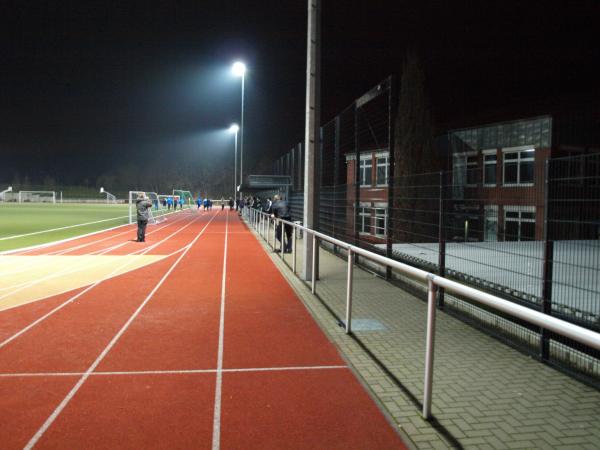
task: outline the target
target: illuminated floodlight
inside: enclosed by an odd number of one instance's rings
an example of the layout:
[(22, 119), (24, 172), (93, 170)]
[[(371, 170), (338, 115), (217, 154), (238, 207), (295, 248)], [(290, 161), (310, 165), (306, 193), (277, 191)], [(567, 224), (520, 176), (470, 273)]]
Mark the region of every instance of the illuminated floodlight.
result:
[(238, 61), (233, 64), (232, 68), (232, 72), (235, 76), (239, 77), (243, 77), (244, 76), (246, 71), (246, 67), (244, 63)]
[(234, 134), (238, 133), (239, 129), (239, 126), (235, 123), (230, 126), (229, 131), (230, 133)]
[(100, 187), (100, 193), (104, 193), (104, 188), (102, 187)]

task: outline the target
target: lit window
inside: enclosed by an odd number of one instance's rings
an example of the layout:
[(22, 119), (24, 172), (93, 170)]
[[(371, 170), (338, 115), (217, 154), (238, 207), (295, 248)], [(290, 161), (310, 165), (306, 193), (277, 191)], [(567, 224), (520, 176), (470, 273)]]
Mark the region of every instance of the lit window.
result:
[(476, 154), (472, 155), (467, 155), (466, 161), (467, 181), (467, 185), (476, 185), (478, 181), (478, 158)]
[(374, 221), (374, 234), (377, 236), (386, 236), (387, 228), (387, 208), (374, 208), (374, 212), (375, 216)]
[(377, 173), (377, 185), (388, 185), (389, 157), (387, 156), (384, 157), (377, 157), (376, 161)]
[(535, 240), (535, 207), (520, 206), (506, 206), (504, 209), (505, 213), (504, 222), (504, 241), (528, 241)]
[(531, 148), (529, 148), (522, 150), (509, 151), (504, 151), (503, 172), (503, 185), (529, 185), (533, 184), (534, 178), (534, 156), (535, 150)]
[(362, 205), (359, 209), (359, 232), (362, 233), (371, 234), (371, 207), (362, 207)]
[(361, 158), (360, 163), (360, 186), (371, 186), (372, 182), (372, 160), (370, 156), (369, 157)]
[(483, 155), (484, 166), (483, 171), (483, 184), (487, 186), (496, 186), (496, 176), (497, 160), (497, 156), (494, 149), (494, 153), (488, 153), (484, 152)]

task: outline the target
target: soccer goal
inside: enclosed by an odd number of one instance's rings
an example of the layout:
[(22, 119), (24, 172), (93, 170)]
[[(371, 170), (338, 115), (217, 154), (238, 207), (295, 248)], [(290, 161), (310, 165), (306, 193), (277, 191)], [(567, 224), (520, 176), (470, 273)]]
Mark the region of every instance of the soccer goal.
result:
[(193, 196), (191, 192), (190, 191), (180, 190), (173, 190), (173, 196), (176, 196), (183, 199), (183, 204), (188, 207), (189, 207), (193, 206), (194, 202)]
[(56, 191), (19, 191), (18, 196), (18, 202), (21, 203), (29, 202), (34, 203), (56, 203)]
[(0, 201), (6, 201), (6, 194), (12, 192), (12, 186), (8, 186), (8, 188), (0, 192)]
[(160, 210), (160, 205), (159, 196), (155, 192), (133, 191), (129, 191), (128, 199), (129, 211), (129, 223), (131, 224), (137, 221), (136, 216), (137, 218), (136, 203), (137, 199), (140, 194), (144, 195), (153, 205), (149, 212), (149, 219), (148, 223), (153, 224), (161, 222), (166, 219), (160, 217), (160, 212), (155, 217), (154, 213)]
[(109, 204), (116, 204), (116, 196), (112, 194), (107, 191), (102, 187), (100, 189), (100, 193), (106, 195), (106, 203)]

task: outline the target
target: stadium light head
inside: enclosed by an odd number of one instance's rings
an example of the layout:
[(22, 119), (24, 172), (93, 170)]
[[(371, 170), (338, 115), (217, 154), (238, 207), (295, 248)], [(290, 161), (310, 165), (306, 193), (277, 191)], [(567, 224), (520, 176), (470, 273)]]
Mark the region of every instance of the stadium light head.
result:
[(12, 186), (8, 186), (8, 187), (7, 191), (10, 192), (12, 192)]
[(239, 61), (234, 63), (232, 67), (232, 74), (238, 77), (242, 77), (244, 76), (246, 71), (246, 67), (244, 63)]
[(100, 193), (104, 193), (104, 188), (102, 187), (100, 187)]
[(230, 133), (234, 134), (238, 133), (239, 129), (239, 126), (235, 123), (230, 126), (229, 131)]

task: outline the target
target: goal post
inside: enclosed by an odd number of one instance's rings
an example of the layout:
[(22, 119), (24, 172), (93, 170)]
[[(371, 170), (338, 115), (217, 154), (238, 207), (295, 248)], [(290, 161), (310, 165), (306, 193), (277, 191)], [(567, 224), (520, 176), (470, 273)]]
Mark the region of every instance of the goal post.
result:
[(129, 213), (129, 223), (132, 224), (137, 222), (136, 202), (139, 194), (143, 194), (152, 204), (152, 208), (149, 210), (150, 218), (149, 223), (153, 224), (158, 222), (154, 216), (153, 209), (160, 212), (161, 206), (160, 208), (161, 203), (158, 194), (154, 192), (136, 191), (129, 191), (128, 197)]
[(19, 191), (18, 196), (18, 202), (21, 203), (27, 202), (38, 203), (56, 203), (56, 191)]
[(116, 202), (116, 196), (112, 194), (107, 191), (102, 187), (100, 189), (100, 193), (106, 195), (106, 203), (109, 204), (115, 204)]
[(188, 207), (192, 207), (194, 203), (194, 201), (193, 196), (191, 192), (186, 190), (179, 190), (175, 189), (173, 190), (173, 194), (174, 198), (176, 196), (183, 199), (183, 204)]

